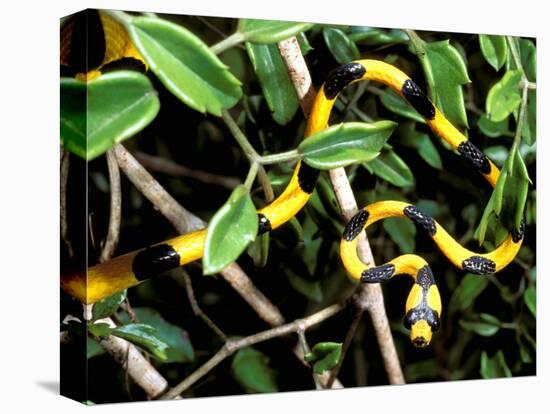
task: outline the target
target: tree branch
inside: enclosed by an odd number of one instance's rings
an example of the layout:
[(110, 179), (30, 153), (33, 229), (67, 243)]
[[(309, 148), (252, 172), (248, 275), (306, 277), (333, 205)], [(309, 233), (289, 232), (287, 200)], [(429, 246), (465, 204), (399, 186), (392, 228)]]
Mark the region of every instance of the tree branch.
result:
[(109, 174), (110, 190), (110, 214), (107, 237), (99, 258), (99, 262), (105, 262), (111, 258), (117, 246), (119, 238), (121, 218), (121, 188), (119, 167), (115, 156), (112, 149), (107, 151), (106, 156)]
[[(404, 379), (386, 314), (382, 292), (379, 284), (361, 284), (355, 296), (355, 303), (358, 309), (355, 318), (360, 318), (363, 311), (367, 310), (371, 318), (389, 381), (393, 384), (404, 384)], [(298, 95), (304, 114), (308, 116), (313, 102), (312, 95), (313, 95), (311, 77), (296, 39), (279, 43), (279, 49)], [(357, 211), (357, 205), (349, 182), (343, 167), (329, 171), (329, 176), (341, 209), (343, 218), (347, 223)], [(374, 260), (365, 233), (361, 233), (358, 243), (358, 253), (363, 262), (370, 266), (374, 266)], [(356, 324), (352, 324), (346, 337), (353, 337)], [(346, 356), (342, 353), (341, 360)]]
[(188, 177), (207, 184), (215, 184), (231, 190), (242, 183), (238, 178), (229, 176), (224, 176), (210, 173), (205, 171), (192, 169), (183, 165), (177, 163), (171, 160), (156, 156), (151, 155), (140, 151), (133, 152), (133, 156), (147, 169), (176, 177)]
[[(181, 206), (137, 161), (120, 143), (113, 147), (120, 167), (128, 178), (153, 204), (172, 224), (180, 234), (204, 228), (206, 223)], [(236, 263), (232, 263), (221, 272), (222, 276), (256, 312), (262, 319), (272, 326), (276, 326), (284, 323), (284, 318), (280, 312), (255, 286), (247, 275)]]
[(231, 339), (226, 342), (222, 348), (203, 365), (177, 385), (159, 398), (164, 400), (176, 398), (178, 396), (229, 356), (240, 349), (271, 339), (292, 333), (297, 333), (317, 324), (329, 318), (342, 310), (345, 306), (342, 304), (335, 304), (305, 318), (298, 319), (290, 323), (261, 332), (239, 339)]

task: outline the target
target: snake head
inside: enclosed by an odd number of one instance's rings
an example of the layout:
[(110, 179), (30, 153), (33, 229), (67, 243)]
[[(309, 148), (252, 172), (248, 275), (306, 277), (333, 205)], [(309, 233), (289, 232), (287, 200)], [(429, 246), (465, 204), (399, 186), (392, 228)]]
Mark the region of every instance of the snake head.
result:
[(419, 348), (424, 348), (429, 345), (432, 338), (432, 334), (438, 330), (440, 326), (440, 321), (436, 312), (428, 307), (426, 306), (416, 308), (408, 312), (404, 319), (404, 324), (406, 328), (410, 329), (410, 338), (413, 345)]
[(431, 340), (432, 336), (432, 329), (426, 320), (420, 320), (413, 324), (411, 328), (410, 337), (412, 344), (416, 347), (420, 348), (424, 348), (428, 346)]

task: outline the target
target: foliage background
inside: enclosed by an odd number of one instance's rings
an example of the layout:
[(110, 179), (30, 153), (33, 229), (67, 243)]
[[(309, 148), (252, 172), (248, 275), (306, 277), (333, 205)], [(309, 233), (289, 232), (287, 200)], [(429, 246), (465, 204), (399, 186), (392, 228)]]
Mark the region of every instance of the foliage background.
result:
[[(426, 258), (434, 270), (444, 305), (443, 325), (428, 351), (413, 350), (401, 322), (410, 282), (398, 278), (384, 285), (386, 306), (407, 382), (418, 382), (535, 374), (535, 311), (529, 296), (535, 286), (535, 148), (524, 143), (520, 149), (532, 182), (526, 204), (527, 237), (518, 259), (496, 277), (483, 278), (460, 273), (434, 248), (433, 243), (405, 220), (389, 220), (368, 230), (377, 263), (382, 263), (404, 252), (414, 251)], [(342, 96), (356, 104), (336, 106), (331, 123), (355, 119), (363, 114), (372, 119), (392, 119), (401, 125), (390, 141), (391, 147), (377, 159), (379, 176), (372, 175), (366, 167), (357, 164), (348, 170), (359, 206), (381, 199), (402, 199), (421, 205), (460, 241), (475, 249), (474, 233), (491, 193), (482, 179), (453, 154), (445, 149), (423, 124), (400, 114), (379, 85), (348, 87)], [(258, 287), (276, 304), (289, 321), (311, 313), (350, 295), (353, 287), (346, 277), (336, 250), (342, 227), (329, 186), (319, 183), (315, 199), (297, 216), (300, 226), (287, 225), (271, 234), (268, 264), (259, 270), (245, 253), (238, 261)], [(161, 101), (160, 113), (148, 127), (124, 144), (128, 149), (161, 156), (186, 166), (225, 176), (246, 177), (248, 162), (220, 118), (193, 111), (167, 91), (154, 75), (148, 74)], [(497, 71), (484, 58), (477, 35), (428, 32), (416, 32), (425, 41), (434, 42), (448, 39), (463, 61), (472, 82), (463, 86), (469, 138), (499, 164), (505, 161), (516, 129), (513, 114), (497, 125), (482, 122), (489, 90), (508, 72), (505, 65)], [(330, 69), (357, 56), (390, 60), (424, 87), (424, 73), (403, 31), (374, 30), (367, 40), (354, 36), (352, 28), (340, 26), (315, 26), (305, 33), (311, 48), (305, 56), (317, 89)], [(193, 387), (185, 396), (237, 395), (244, 392), (312, 389), (311, 375), (289, 351), (293, 339), (279, 338), (253, 347), (267, 358), (254, 354), (253, 364), (243, 366), (244, 376), (235, 373), (239, 358), (228, 359)], [(171, 384), (179, 381), (201, 365), (222, 343), (191, 311), (180, 276), (176, 274), (141, 284), (127, 292), (133, 309), (151, 308), (182, 333), (189, 351), (176, 362), (154, 362)], [(219, 55), (243, 85), (243, 97), (230, 111), (259, 153), (274, 153), (293, 148), (300, 142), (305, 122), (296, 105), (287, 122), (274, 120), (245, 48), (234, 47)], [(188, 266), (201, 307), (228, 335), (245, 336), (267, 327), (225, 283), (216, 277), (203, 277), (199, 265)], [(123, 180), (123, 222), (117, 255), (172, 237), (175, 231), (129, 183)], [(368, 318), (364, 318), (338, 377), (345, 386), (386, 384), (387, 380)], [(106, 354), (97, 354), (89, 358), (90, 398), (93, 402), (124, 401), (144, 398), (139, 389), (126, 382), (123, 369)], [(183, 206), (208, 221), (229, 196), (230, 190), (189, 179), (154, 173), (155, 177)], [(103, 156), (89, 163), (89, 208), (93, 218), (91, 230), (98, 241), (106, 232), (109, 202), (108, 181)], [(186, 27), (210, 45), (220, 41), (220, 33), (231, 34), (238, 23), (234, 19), (162, 16)], [(344, 312), (307, 332), (308, 343), (342, 341), (351, 320), (351, 313)], [(285, 187), (291, 169), (284, 164), (268, 169), (276, 191)], [(71, 211), (77, 210), (83, 177), (70, 176)], [(252, 390), (244, 378), (261, 374), (265, 388)], [(423, 146), (416, 146), (406, 137), (429, 135), (434, 145), (420, 137)], [(73, 238), (82, 233), (76, 215), (71, 226)], [(254, 202), (259, 207), (265, 202), (256, 188)], [(99, 253), (98, 244), (88, 253), (95, 258)], [(488, 232), (488, 243), (498, 231)], [(78, 158), (72, 157), (71, 162), (78, 166)], [(64, 256), (63, 265), (72, 266)]]

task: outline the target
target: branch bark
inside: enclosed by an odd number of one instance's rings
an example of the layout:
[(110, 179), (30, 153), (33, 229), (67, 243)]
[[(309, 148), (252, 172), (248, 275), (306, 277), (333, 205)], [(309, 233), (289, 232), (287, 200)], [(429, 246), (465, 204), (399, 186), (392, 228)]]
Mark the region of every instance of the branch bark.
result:
[[(114, 360), (121, 364), (133, 381), (145, 391), (150, 398), (156, 398), (168, 389), (168, 383), (165, 379), (140, 352), (133, 344), (121, 338), (110, 335), (100, 341), (100, 345), (112, 356)], [(108, 318), (97, 321), (109, 324), (112, 327), (117, 327), (113, 320)]]
[[(172, 224), (180, 234), (205, 228), (206, 223), (180, 205), (143, 167), (120, 143), (114, 147), (116, 156), (120, 167), (131, 182)], [(221, 272), (222, 276), (256, 312), (262, 319), (272, 326), (277, 326), (284, 323), (284, 318), (278, 309), (255, 286), (247, 275), (236, 263), (232, 263)]]
[(156, 156), (151, 155), (140, 151), (133, 152), (133, 156), (147, 169), (176, 177), (188, 177), (209, 184), (215, 184), (231, 190), (240, 184), (242, 181), (235, 177), (223, 176), (199, 170), (192, 169), (183, 165), (177, 163), (171, 160)]
[[(361, 284), (355, 296), (354, 302), (357, 307), (355, 318), (360, 318), (365, 309), (371, 318), (390, 384), (404, 384), (404, 379), (386, 314), (382, 292), (379, 284)], [(292, 38), (278, 43), (280, 52), (296, 91), (303, 111), (306, 117), (309, 116), (315, 93), (313, 89), (310, 74), (296, 39)], [(344, 169), (340, 168), (329, 171), (330, 179), (342, 211), (342, 217), (347, 222), (357, 211), (357, 204)], [(358, 242), (358, 253), (363, 262), (374, 267), (374, 259), (364, 231)], [(352, 338), (357, 324), (352, 324), (351, 329), (346, 336)], [(338, 370), (330, 376), (332, 381)], [(342, 360), (346, 353), (342, 353)]]
[(220, 350), (203, 365), (177, 385), (159, 398), (164, 400), (176, 398), (197, 381), (209, 372), (226, 358), (238, 350), (273, 338), (293, 333), (299, 333), (329, 318), (344, 309), (345, 304), (335, 304), (305, 318), (298, 319), (290, 323), (261, 332), (236, 340), (232, 339), (228, 340)]
[(121, 216), (121, 192), (120, 173), (116, 157), (112, 149), (107, 151), (106, 156), (109, 174), (110, 190), (110, 214), (107, 237), (99, 258), (100, 263), (110, 259), (114, 253), (119, 239)]

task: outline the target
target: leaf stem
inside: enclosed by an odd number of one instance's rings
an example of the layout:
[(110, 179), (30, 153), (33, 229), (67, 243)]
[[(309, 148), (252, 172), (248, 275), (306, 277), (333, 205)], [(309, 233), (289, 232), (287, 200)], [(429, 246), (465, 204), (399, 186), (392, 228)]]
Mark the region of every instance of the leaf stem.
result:
[(214, 54), (220, 54), (226, 50), (237, 45), (245, 40), (244, 34), (240, 32), (236, 32), (231, 35), (217, 43), (211, 46), (210, 49)]
[(227, 111), (222, 111), (222, 118), (226, 124), (230, 131), (233, 136), (241, 147), (243, 151), (251, 163), (258, 162), (260, 157), (259, 155), (252, 146), (245, 135), (241, 131), (236, 123), (231, 116)]
[(435, 99), (435, 83), (430, 63), (428, 59), (424, 41), (422, 40), (414, 30), (406, 29), (405, 30), (411, 42), (425, 74), (429, 96), (432, 101), (436, 100)]
[(279, 153), (262, 156), (257, 161), (263, 165), (273, 164), (281, 162), (297, 160), (301, 158), (301, 156), (297, 148), (289, 151)]
[(521, 72), (524, 79), (526, 79), (526, 77), (524, 69), (522, 65), (519, 53), (516, 47), (516, 45), (512, 36), (506, 36), (507, 41), (515, 63), (517, 67)]
[(248, 173), (244, 184), (248, 191), (250, 192), (251, 189), (257, 175), (259, 167), (259, 165), (257, 162), (253, 162), (252, 164), (251, 162), (250, 168)]

